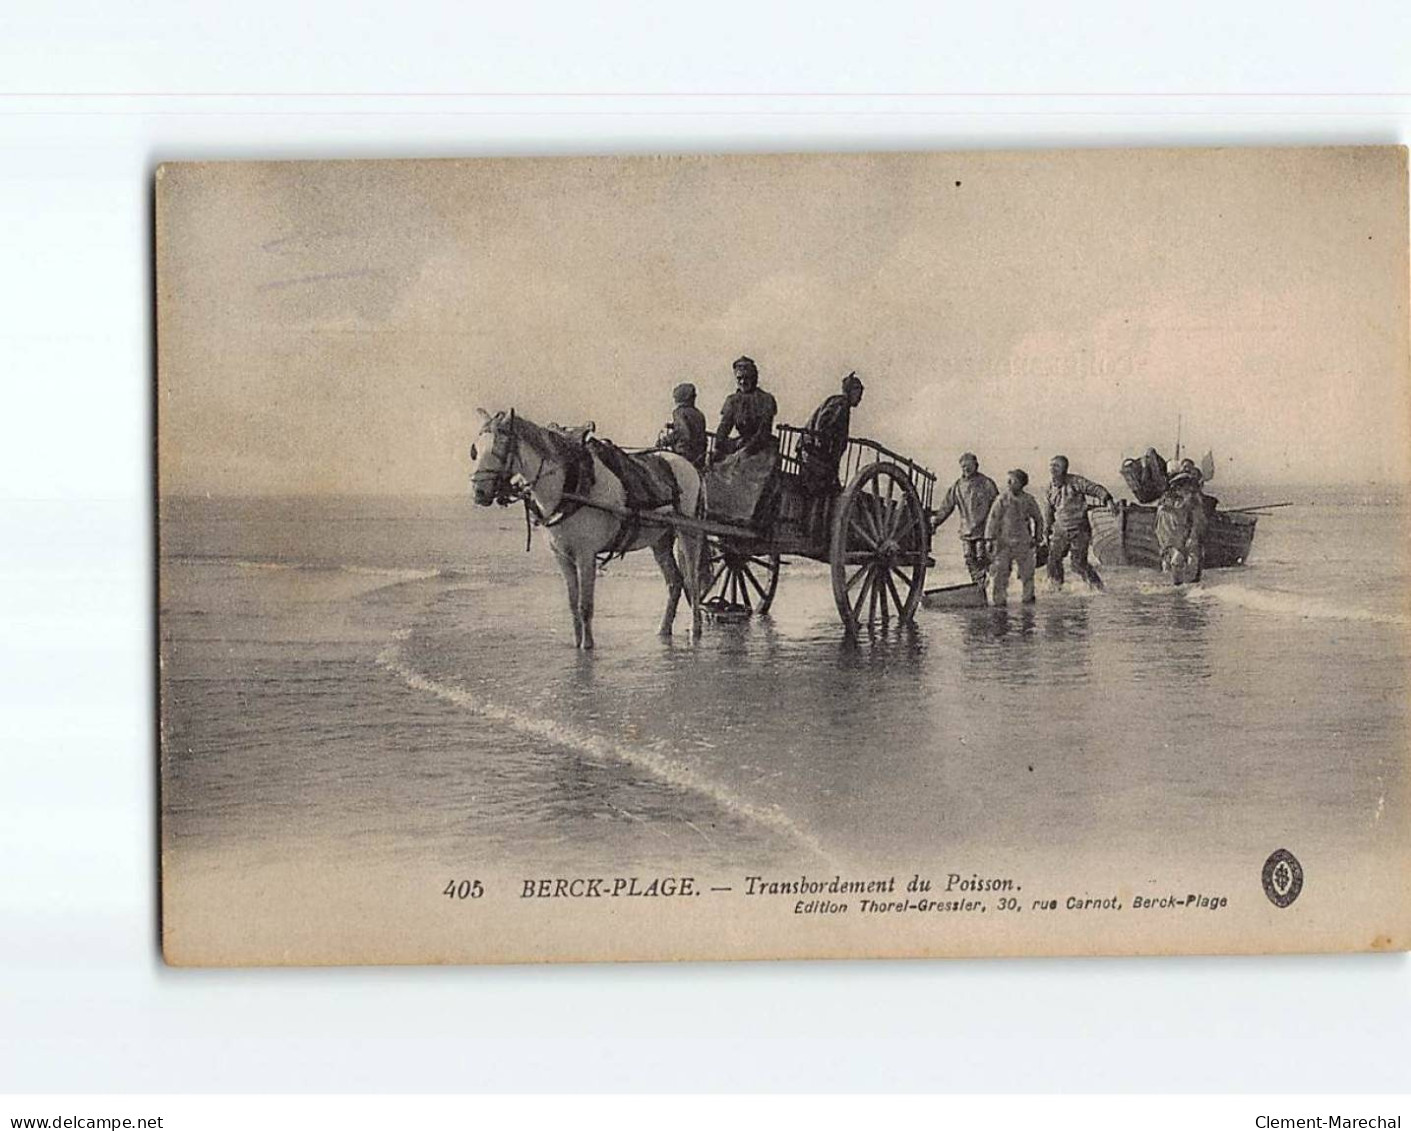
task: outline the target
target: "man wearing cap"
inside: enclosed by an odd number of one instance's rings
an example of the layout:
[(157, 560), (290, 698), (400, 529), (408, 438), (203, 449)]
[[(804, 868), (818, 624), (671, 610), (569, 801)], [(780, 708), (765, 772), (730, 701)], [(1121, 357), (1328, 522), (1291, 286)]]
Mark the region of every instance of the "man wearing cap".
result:
[(777, 410), (776, 399), (758, 386), (759, 378), (755, 362), (747, 357), (740, 357), (733, 365), (737, 391), (727, 397), (722, 407), (720, 421), (716, 434), (716, 457), (722, 457), (737, 451), (755, 454), (768, 449), (773, 443), (773, 425)]
[(991, 507), (1000, 493), (994, 481), (979, 471), (978, 459), (973, 453), (967, 452), (960, 457), (961, 476), (946, 492), (934, 517), (933, 528), (938, 527), (957, 509), (960, 515), (959, 533), (966, 567), (975, 583), (983, 589), (990, 561), (986, 546), (986, 523)]
[(1007, 590), (1012, 566), (1016, 566), (1022, 585), (1022, 602), (1034, 603), (1035, 548), (1042, 536), (1045, 520), (1038, 503), (1026, 490), (1028, 475), (1023, 469), (1013, 469), (1008, 474), (1006, 491), (1000, 494), (989, 509), (984, 532), (993, 557), (993, 590), (991, 602), (994, 607), (1004, 607), (1007, 602)]
[(1208, 523), (1206, 500), (1202, 490), (1202, 474), (1189, 459), (1180, 464), (1173, 460), (1168, 469), (1168, 487), (1156, 505), (1155, 533), (1162, 571), (1170, 574), (1174, 585), (1200, 581), (1203, 562), (1203, 545)]
[(854, 370), (842, 380), (840, 393), (828, 396), (809, 418), (799, 448), (800, 475), (805, 492), (811, 497), (809, 519), (810, 529), (820, 535), (827, 516), (828, 501), (839, 489), (838, 470), (849, 440), (851, 410), (859, 405), (863, 397), (864, 387)]
[(707, 433), (705, 416), (695, 407), (696, 393), (695, 385), (683, 382), (673, 389), (674, 408), (671, 421), (665, 427), (658, 441), (658, 447), (681, 455), (699, 470), (703, 469), (707, 447)]
[(1066, 456), (1058, 455), (1050, 462), (1051, 481), (1046, 492), (1044, 507), (1045, 531), (1049, 541), (1047, 568), (1049, 579), (1059, 587), (1064, 581), (1062, 558), (1071, 551), (1074, 570), (1091, 586), (1100, 590), (1103, 586), (1100, 576), (1087, 559), (1092, 532), (1087, 513), (1089, 497), (1109, 506), (1116, 506), (1113, 497), (1105, 486), (1069, 472), (1069, 462)]
[(830, 494), (837, 486), (837, 472), (849, 438), (851, 409), (860, 404), (865, 389), (861, 381), (854, 371), (842, 380), (842, 392), (829, 396), (811, 415), (806, 425), (807, 432), (800, 445), (801, 472), (808, 490), (816, 494)]

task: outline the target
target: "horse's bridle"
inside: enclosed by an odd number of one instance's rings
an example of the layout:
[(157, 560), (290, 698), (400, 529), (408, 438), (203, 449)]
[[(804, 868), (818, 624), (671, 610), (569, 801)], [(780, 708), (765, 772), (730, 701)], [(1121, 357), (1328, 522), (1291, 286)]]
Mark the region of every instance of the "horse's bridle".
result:
[[(477, 485), (485, 479), (493, 476), (491, 502), (503, 506), (520, 501), (527, 497), (527, 488), (517, 488), (513, 483), (513, 470), (519, 451), (520, 441), (516, 427), (514, 410), (510, 409), (508, 420), (508, 442), (498, 467), (493, 469), (477, 469), (471, 476), (472, 483)], [(490, 454), (494, 456), (504, 433), (496, 426), (492, 429), (494, 437)]]
[[(526, 551), (530, 549), (532, 541), (532, 525), (553, 526), (568, 516), (562, 501), (553, 514), (545, 514), (533, 497), (533, 491), (549, 466), (549, 461), (541, 456), (540, 467), (534, 479), (517, 485), (513, 482), (514, 474), (512, 469), (519, 455), (520, 441), (514, 409), (510, 409), (507, 424), (508, 442), (499, 467), (493, 470), (479, 468), (470, 476), (473, 485), (493, 475), (491, 502), (503, 507), (521, 501), (525, 507)], [(498, 426), (493, 428), (494, 438), (490, 454), (494, 455), (500, 443), (501, 431)]]
[[(540, 466), (535, 478), (515, 485), (513, 468), (519, 456), (521, 442), (516, 423), (515, 410), (511, 408), (507, 422), (508, 442), (499, 467), (493, 470), (479, 469), (471, 475), (472, 485), (491, 476), (495, 477), (492, 486), (492, 503), (502, 506), (522, 502), (526, 510), (526, 523), (532, 518), (541, 525), (550, 526), (566, 517), (561, 505), (555, 515), (545, 515), (533, 497), (533, 492), (549, 466), (547, 460), (541, 458)], [(502, 433), (497, 426), (494, 430), (495, 440), (490, 454), (494, 455)]]

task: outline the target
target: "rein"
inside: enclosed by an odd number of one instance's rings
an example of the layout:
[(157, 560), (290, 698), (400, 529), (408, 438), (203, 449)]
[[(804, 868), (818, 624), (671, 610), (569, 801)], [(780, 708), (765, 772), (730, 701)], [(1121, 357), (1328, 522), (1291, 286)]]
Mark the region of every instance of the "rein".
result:
[(533, 480), (517, 485), (513, 483), (515, 463), (519, 460), (521, 443), (513, 407), (508, 418), (508, 444), (499, 467), (492, 471), (481, 469), (472, 474), (472, 481), (494, 475), (492, 502), (500, 507), (522, 502), (524, 507), (526, 534), (526, 552), (531, 551), (533, 525), (552, 527), (569, 516), (561, 501), (554, 513), (545, 515), (533, 499), (532, 493), (549, 466), (550, 460), (540, 452), (540, 467)]
[[(472, 476), (472, 482), (477, 483), (486, 478), (493, 477), (491, 500), (496, 505), (505, 506), (520, 499), (521, 492), (512, 485), (513, 469), (519, 453), (519, 439), (515, 423), (514, 411), (511, 409), (508, 432), (509, 442), (498, 467), (492, 470), (481, 468), (476, 470)], [(495, 433), (497, 443), (500, 434), (497, 429)]]

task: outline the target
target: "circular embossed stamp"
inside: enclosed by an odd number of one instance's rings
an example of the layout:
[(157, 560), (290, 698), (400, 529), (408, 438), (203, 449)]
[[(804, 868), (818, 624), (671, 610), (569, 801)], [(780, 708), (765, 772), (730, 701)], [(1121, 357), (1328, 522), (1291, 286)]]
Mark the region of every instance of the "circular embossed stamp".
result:
[(1276, 907), (1286, 908), (1297, 899), (1302, 889), (1304, 877), (1301, 865), (1296, 857), (1286, 849), (1280, 848), (1271, 854), (1264, 864), (1262, 871), (1262, 884), (1267, 897)]

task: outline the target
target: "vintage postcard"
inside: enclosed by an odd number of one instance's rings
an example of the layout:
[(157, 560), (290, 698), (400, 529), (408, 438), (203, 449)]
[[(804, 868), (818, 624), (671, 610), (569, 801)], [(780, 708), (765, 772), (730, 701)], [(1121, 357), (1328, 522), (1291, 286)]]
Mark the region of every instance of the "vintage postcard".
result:
[(169, 963), (208, 965), (1273, 952), (1402, 949), (1411, 945), (1411, 380), (1408, 371), (1408, 181), (1404, 147), (166, 164), (155, 174), (162, 936)]

